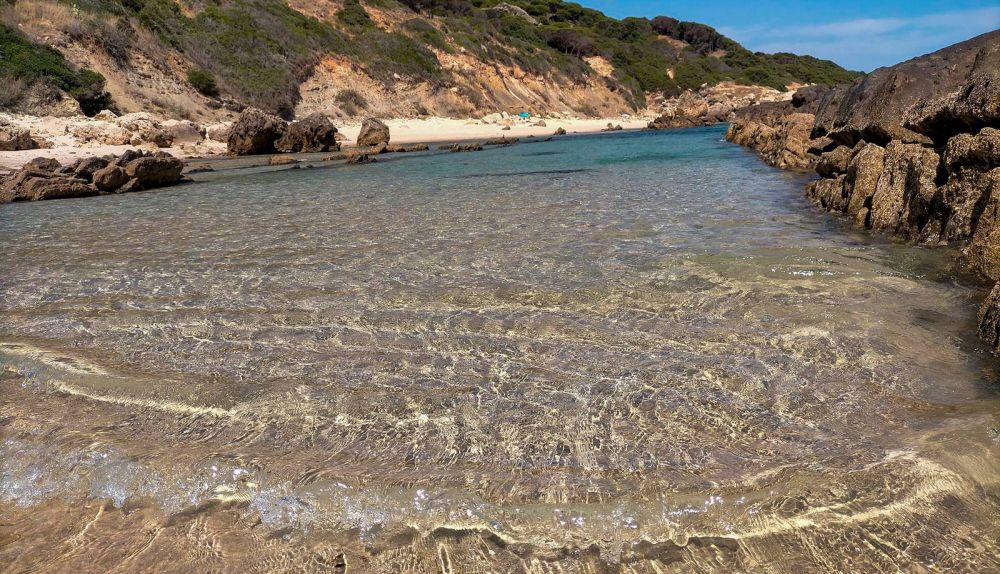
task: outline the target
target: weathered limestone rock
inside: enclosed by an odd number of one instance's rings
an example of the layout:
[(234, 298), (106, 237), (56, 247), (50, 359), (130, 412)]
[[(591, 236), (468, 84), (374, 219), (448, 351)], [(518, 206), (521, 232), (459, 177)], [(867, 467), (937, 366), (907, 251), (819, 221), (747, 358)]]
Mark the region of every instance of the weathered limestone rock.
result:
[(373, 146), (381, 144), (388, 144), (390, 140), (389, 128), (382, 122), (373, 118), (368, 118), (363, 121), (356, 143), (359, 146)]
[(290, 124), (286, 133), (277, 142), (275, 147), (280, 151), (292, 153), (297, 152), (316, 152), (339, 151), (340, 145), (336, 139), (337, 129), (327, 117), (319, 113), (313, 113), (301, 120)]
[(885, 149), (875, 144), (866, 143), (856, 152), (849, 165), (845, 185), (848, 189), (849, 197), (847, 212), (859, 225), (868, 226), (867, 216), (870, 212), (872, 201), (880, 177), (884, 167)]
[(24, 164), (24, 169), (40, 171), (55, 172), (62, 166), (55, 158), (37, 157)]
[(79, 177), (87, 180), (91, 180), (95, 172), (106, 167), (109, 162), (107, 159), (94, 157), (77, 160), (71, 167), (72, 172)]
[(228, 154), (233, 155), (251, 155), (276, 153), (275, 144), (285, 133), (288, 128), (287, 123), (279, 118), (255, 108), (246, 108), (231, 127), (227, 140)]
[(826, 152), (821, 155), (816, 165), (816, 172), (825, 178), (836, 177), (837, 175), (846, 173), (852, 156), (852, 149), (846, 146), (839, 146), (831, 151)]
[(0, 151), (15, 151), (35, 149), (39, 147), (35, 141), (31, 136), (30, 130), (0, 120)]
[(807, 196), (816, 203), (825, 209), (836, 212), (843, 212), (847, 210), (848, 200), (845, 185), (846, 175), (841, 174), (833, 178), (826, 178), (813, 181), (807, 185)]
[(944, 162), (949, 172), (955, 172), (961, 168), (970, 167), (985, 169), (1000, 166), (1000, 129), (986, 127), (980, 130), (978, 134), (960, 134), (948, 140), (944, 155)]
[(963, 249), (962, 258), (969, 268), (993, 280), (1000, 280), (1000, 168), (995, 168), (973, 180), (975, 181), (973, 190), (978, 189), (979, 195), (976, 205), (982, 205), (982, 211), (978, 218), (974, 220), (972, 233), (968, 245)]
[(201, 142), (205, 139), (205, 129), (193, 122), (186, 120), (169, 120), (163, 123), (162, 129), (169, 137), (173, 145), (188, 144), (197, 144)]
[(555, 130), (555, 131), (553, 135), (566, 135), (566, 133), (567, 133), (565, 129), (561, 127), (560, 127)]
[(872, 198), (871, 217), (871, 227), (876, 230), (914, 238), (931, 216), (931, 205), (937, 190), (936, 181), (940, 158), (935, 151), (917, 144), (908, 144), (893, 140), (886, 148), (884, 168)]

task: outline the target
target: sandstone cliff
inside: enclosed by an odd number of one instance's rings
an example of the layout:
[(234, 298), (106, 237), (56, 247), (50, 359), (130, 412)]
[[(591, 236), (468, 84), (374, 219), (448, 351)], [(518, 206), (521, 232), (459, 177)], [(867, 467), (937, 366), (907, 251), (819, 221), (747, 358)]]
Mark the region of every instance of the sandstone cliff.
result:
[(860, 226), (907, 241), (928, 245), (958, 244), (964, 266), (997, 284), (980, 313), (980, 336), (1000, 351), (1000, 96), (1000, 30), (888, 68), (882, 68), (848, 85), (800, 90), (791, 101), (752, 107), (737, 113), (728, 130), (727, 140), (757, 149), (768, 163), (783, 168), (815, 170), (820, 177), (807, 186), (806, 195), (824, 209), (849, 216)]

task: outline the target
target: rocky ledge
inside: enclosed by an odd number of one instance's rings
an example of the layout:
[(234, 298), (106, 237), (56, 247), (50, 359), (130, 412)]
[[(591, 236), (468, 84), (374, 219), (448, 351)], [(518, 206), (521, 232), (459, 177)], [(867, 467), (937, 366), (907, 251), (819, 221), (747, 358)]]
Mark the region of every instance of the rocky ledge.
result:
[(847, 215), (862, 227), (906, 241), (928, 245), (957, 244), (963, 266), (998, 284), (980, 309), (980, 337), (1000, 351), (1000, 94), (1000, 30), (891, 67), (879, 69), (853, 83), (832, 88), (812, 87), (799, 90), (791, 101), (754, 106), (737, 112), (727, 132), (727, 140), (758, 150), (767, 163), (786, 169), (814, 170), (820, 178), (808, 183), (806, 194), (813, 202), (829, 211)]
[(93, 196), (98, 195), (139, 191), (174, 185), (182, 179), (183, 162), (165, 152), (127, 151), (120, 156), (111, 156), (80, 159), (71, 165), (63, 166), (53, 158), (37, 158), (28, 163), (21, 169), (0, 182), (0, 203)]

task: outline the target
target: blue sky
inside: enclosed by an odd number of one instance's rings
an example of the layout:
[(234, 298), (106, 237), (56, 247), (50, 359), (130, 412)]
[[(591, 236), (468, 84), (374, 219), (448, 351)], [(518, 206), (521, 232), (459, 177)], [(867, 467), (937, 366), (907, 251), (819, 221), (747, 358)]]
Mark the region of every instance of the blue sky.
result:
[(696, 1), (648, 0), (574, 0), (615, 17), (664, 15), (709, 24), (752, 50), (769, 52), (786, 51), (831, 59), (847, 68), (868, 71), (927, 53), (979, 34), (1000, 28), (1000, 0), (835, 0), (813, 1), (779, 0), (700, 0)]

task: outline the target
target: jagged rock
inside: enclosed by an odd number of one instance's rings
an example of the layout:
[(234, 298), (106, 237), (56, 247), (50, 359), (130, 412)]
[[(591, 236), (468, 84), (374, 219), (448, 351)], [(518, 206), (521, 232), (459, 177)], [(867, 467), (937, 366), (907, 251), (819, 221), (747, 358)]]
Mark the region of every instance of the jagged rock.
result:
[(455, 144), (451, 145), (448, 149), (452, 152), (460, 152), (479, 151), (483, 150), (483, 146), (479, 144), (474, 143), (465, 145)]
[(78, 197), (97, 194), (97, 189), (91, 185), (88, 181), (65, 174), (58, 174), (47, 171), (40, 171), (29, 168), (23, 168), (12, 177), (6, 180), (0, 188), (0, 201), (6, 202), (13, 201), (35, 201), (39, 200)]
[(842, 212), (846, 211), (848, 201), (845, 186), (846, 175), (841, 174), (833, 178), (826, 178), (813, 181), (808, 184), (806, 193), (808, 198), (829, 211), (838, 212)]
[(949, 172), (954, 172), (963, 167), (975, 167), (979, 169), (988, 169), (993, 167), (1000, 166), (1000, 129), (986, 127), (977, 134), (960, 134), (948, 140), (944, 155), (944, 162)]
[(183, 164), (180, 160), (170, 156), (164, 157), (142, 157), (129, 162), (125, 170), (130, 179), (135, 181), (140, 189), (148, 189), (172, 185), (180, 181)]
[(0, 120), (0, 151), (17, 151), (35, 149), (39, 147), (35, 141), (31, 136), (30, 132), (27, 128), (19, 127), (7, 122)]
[(560, 127), (555, 130), (554, 135), (566, 135), (566, 133), (567, 133), (565, 129), (561, 127)]
[(814, 167), (817, 157), (808, 153), (810, 146), (810, 135), (814, 118), (812, 114), (797, 112), (790, 102), (775, 102), (762, 104), (741, 110), (732, 121), (726, 135), (727, 140), (758, 150), (765, 161), (771, 165), (787, 169), (806, 170)]
[(338, 151), (340, 146), (336, 139), (337, 129), (327, 117), (319, 113), (313, 113), (301, 120), (290, 124), (287, 131), (276, 143), (276, 147), (279, 151), (288, 152), (315, 152)]
[(112, 111), (106, 109), (99, 112), (92, 117), (96, 120), (105, 121), (113, 121), (119, 116)]
[(826, 152), (831, 151), (839, 145), (828, 137), (823, 136), (810, 140), (809, 146), (807, 149), (807, 153), (818, 156)]
[(229, 155), (251, 155), (276, 153), (275, 144), (285, 133), (288, 128), (287, 123), (279, 118), (255, 108), (246, 108), (231, 127), (227, 142), (227, 147)]
[(125, 114), (113, 119), (113, 123), (125, 130), (129, 132), (136, 133), (155, 130), (161, 127), (159, 120), (151, 114), (144, 112), (136, 112)]
[(614, 125), (610, 123), (608, 123), (606, 127), (600, 131), (607, 132), (616, 131), (620, 131), (624, 128), (620, 125)]
[(820, 104), (831, 90), (830, 87), (822, 85), (813, 85), (804, 87), (796, 91), (791, 100), (792, 106), (802, 113), (812, 113), (815, 115), (819, 108)]
[(847, 207), (847, 213), (860, 225), (867, 225), (871, 206), (871, 200), (874, 195), (884, 166), (885, 149), (875, 144), (864, 144), (854, 155), (849, 164), (845, 184), (849, 194), (849, 201)]
[(821, 155), (816, 165), (816, 172), (826, 178), (834, 177), (847, 172), (848, 166), (852, 156), (852, 149), (845, 146), (840, 146)]
[(978, 193), (977, 205), (982, 205), (982, 211), (975, 223), (968, 245), (963, 249), (962, 256), (963, 260), (970, 269), (993, 280), (1000, 280), (1000, 168), (995, 168), (972, 179), (974, 187), (966, 187), (970, 194)]
[(431, 148), (426, 144), (421, 144), (423, 143), (419, 144), (416, 144), (410, 147), (409, 150), (411, 152), (423, 151), (427, 151)]
[(39, 171), (55, 172), (60, 169), (61, 165), (55, 158), (37, 157), (24, 164), (23, 169)]
[(388, 144), (390, 140), (389, 128), (382, 122), (373, 118), (368, 118), (363, 121), (356, 143), (359, 146), (373, 146), (381, 144)]
[(173, 145), (186, 144), (196, 144), (202, 142), (205, 138), (206, 130), (197, 124), (187, 120), (169, 120), (163, 123), (162, 129), (169, 137)]
[(884, 167), (872, 199), (871, 214), (871, 225), (873, 229), (906, 236), (915, 237), (931, 215), (930, 210), (937, 189), (935, 183), (940, 162), (940, 158), (935, 151), (917, 144), (907, 144), (892, 140), (886, 148)]

